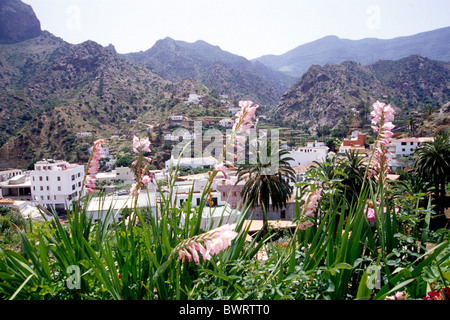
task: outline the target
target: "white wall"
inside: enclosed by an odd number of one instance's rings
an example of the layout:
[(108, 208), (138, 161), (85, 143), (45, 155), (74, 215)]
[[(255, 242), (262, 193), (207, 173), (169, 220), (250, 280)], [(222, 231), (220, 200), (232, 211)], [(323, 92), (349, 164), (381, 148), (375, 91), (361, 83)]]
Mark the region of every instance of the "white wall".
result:
[(328, 153), (328, 147), (323, 148), (313, 147), (301, 147), (294, 151), (290, 151), (288, 156), (293, 158), (295, 160), (288, 163), (293, 167), (304, 165), (310, 163), (314, 161), (324, 161)]

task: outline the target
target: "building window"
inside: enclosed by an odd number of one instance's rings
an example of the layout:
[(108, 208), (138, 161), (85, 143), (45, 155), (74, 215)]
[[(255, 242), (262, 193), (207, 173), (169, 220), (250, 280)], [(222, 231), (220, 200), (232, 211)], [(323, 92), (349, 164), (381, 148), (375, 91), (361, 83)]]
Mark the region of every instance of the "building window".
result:
[(58, 191), (61, 191), (61, 186), (58, 186)]
[(40, 186), (40, 191), (43, 191), (43, 186)]
[(233, 197), (237, 197), (237, 192), (235, 191), (233, 191)]
[(49, 186), (46, 187), (47, 191), (51, 190), (49, 188)]
[(405, 152), (405, 148), (402, 148), (402, 151)]
[(49, 181), (49, 177), (47, 175), (46, 177), (46, 181)]
[(72, 190), (75, 190), (76, 185), (72, 185)]
[(57, 181), (61, 181), (61, 177), (59, 176), (57, 176)]
[(286, 217), (286, 211), (285, 210), (281, 210), (280, 218), (283, 219), (287, 218)]
[(43, 181), (43, 180), (42, 176), (39, 176), (39, 181)]
[(401, 145), (406, 145), (406, 142), (402, 142)]

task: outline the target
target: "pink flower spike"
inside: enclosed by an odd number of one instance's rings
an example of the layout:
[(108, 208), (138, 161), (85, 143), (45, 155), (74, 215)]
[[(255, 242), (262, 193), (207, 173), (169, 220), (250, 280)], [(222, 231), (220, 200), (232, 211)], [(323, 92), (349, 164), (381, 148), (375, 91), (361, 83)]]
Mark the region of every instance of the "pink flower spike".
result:
[(367, 219), (370, 221), (375, 221), (375, 212), (373, 208), (368, 208), (367, 213)]
[[(237, 236), (237, 232), (234, 231), (235, 224), (231, 225), (225, 225), (209, 231), (203, 234), (192, 237), (181, 242), (178, 246), (174, 248), (173, 252), (178, 252), (178, 259), (183, 261), (187, 255), (189, 259), (187, 250), (189, 250), (195, 263), (199, 263), (199, 252), (202, 256), (204, 261), (210, 260), (212, 254), (217, 254), (231, 245), (231, 241)], [(206, 248), (201, 243), (205, 244)]]
[(151, 180), (152, 180), (150, 176), (146, 175), (142, 177), (142, 183), (143, 183), (148, 186), (151, 182)]

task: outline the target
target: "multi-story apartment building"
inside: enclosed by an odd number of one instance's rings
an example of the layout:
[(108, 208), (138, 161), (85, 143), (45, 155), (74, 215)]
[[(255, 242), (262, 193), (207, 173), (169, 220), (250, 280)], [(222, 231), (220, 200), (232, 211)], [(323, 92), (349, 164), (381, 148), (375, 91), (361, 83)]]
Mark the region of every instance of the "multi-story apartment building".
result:
[(38, 161), (35, 165), (34, 170), (30, 171), (30, 176), (32, 199), (40, 204), (49, 208), (53, 207), (56, 210), (70, 208), (74, 202), (83, 196), (82, 185), (85, 170), (83, 165), (73, 164), (60, 160), (49, 160)]

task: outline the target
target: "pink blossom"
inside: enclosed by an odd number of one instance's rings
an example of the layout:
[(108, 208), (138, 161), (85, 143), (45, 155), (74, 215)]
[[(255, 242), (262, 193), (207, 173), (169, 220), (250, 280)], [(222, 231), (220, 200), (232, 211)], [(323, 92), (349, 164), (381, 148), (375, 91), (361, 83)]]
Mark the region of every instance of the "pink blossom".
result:
[(255, 115), (256, 111), (256, 109), (260, 106), (252, 106), (254, 102), (250, 101), (241, 101), (240, 100), (239, 105), (242, 109), (235, 114), (236, 118), (235, 123), (233, 127), (233, 131), (236, 132), (240, 131), (243, 132), (249, 132), (247, 131), (254, 126), (252, 119), (256, 117)]
[(145, 175), (142, 177), (142, 181), (145, 185), (149, 185), (152, 181), (151, 177), (147, 175)]
[(388, 296), (384, 299), (387, 300), (407, 300), (408, 295), (404, 292), (397, 292), (392, 296)]
[[(374, 176), (378, 179), (383, 178), (383, 182), (389, 171), (387, 155), (391, 154), (387, 147), (391, 142), (393, 135), (392, 131), (395, 126), (392, 122), (394, 119), (394, 110), (389, 104), (381, 103), (380, 101), (376, 101), (373, 105), (373, 111), (371, 111), (373, 128), (374, 132), (378, 132), (377, 142), (372, 155), (369, 165), (369, 176)], [(376, 175), (377, 171), (379, 175)]]
[(87, 193), (91, 194), (94, 191), (95, 187), (96, 175), (100, 167), (100, 163), (99, 162), (101, 157), (100, 153), (102, 149), (102, 144), (104, 143), (104, 139), (99, 139), (95, 141), (94, 140), (94, 145), (92, 149), (92, 152), (87, 171), (90, 174), (85, 177), (85, 179), (84, 186)]
[(322, 189), (318, 188), (313, 191), (307, 191), (305, 195), (301, 198), (304, 202), (304, 203), (301, 208), (304, 216), (309, 217), (314, 217), (314, 213), (317, 208), (318, 204), (318, 200), (319, 201), (321, 197), (321, 193)]
[(375, 213), (374, 209), (369, 207), (367, 210), (367, 219), (370, 221), (375, 221)]
[(137, 153), (144, 152), (150, 152), (150, 145), (151, 143), (148, 138), (144, 138), (140, 139), (136, 136), (134, 136), (133, 139), (133, 152)]
[(137, 183), (133, 183), (130, 189), (130, 191), (134, 196), (138, 196), (140, 193), (140, 188), (138, 184)]
[(237, 232), (234, 231), (235, 224), (231, 225), (227, 224), (197, 236), (195, 236), (180, 243), (173, 251), (178, 252), (178, 259), (184, 262), (186, 257), (190, 261), (194, 260), (195, 263), (200, 263), (199, 252), (202, 256), (204, 261), (210, 260), (212, 257), (211, 255), (217, 254), (231, 245), (231, 241), (237, 236)]
[(219, 172), (219, 171), (223, 173), (226, 179), (228, 177), (226, 173), (226, 171), (235, 169), (234, 166), (230, 161), (224, 160), (224, 161), (215, 165), (214, 170), (215, 171)]
[(301, 230), (305, 230), (307, 226), (308, 227), (312, 227), (314, 225), (313, 222), (309, 221), (305, 221), (303, 222), (299, 225), (299, 229)]

